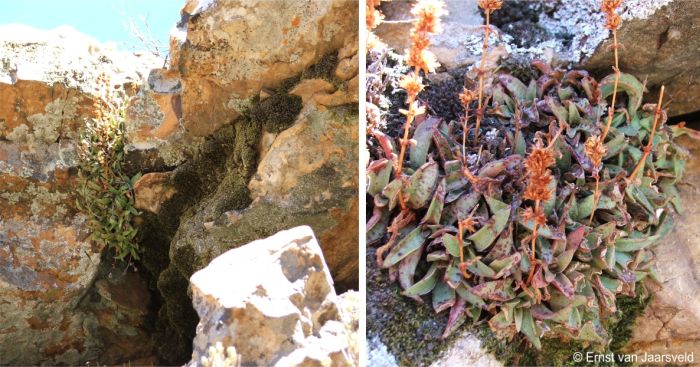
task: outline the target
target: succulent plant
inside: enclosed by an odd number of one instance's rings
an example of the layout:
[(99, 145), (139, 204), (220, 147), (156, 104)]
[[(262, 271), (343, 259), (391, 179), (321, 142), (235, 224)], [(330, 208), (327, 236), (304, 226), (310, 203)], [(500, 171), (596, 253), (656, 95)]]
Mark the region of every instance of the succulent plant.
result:
[[(601, 135), (608, 106), (605, 98), (613, 93), (614, 74), (598, 81), (583, 70), (561, 71), (536, 61), (532, 66), (539, 71), (539, 77), (526, 83), (505, 72), (496, 75), (481, 123), (479, 144), (463, 144), (464, 136), (477, 137), (476, 131), (463, 132), (464, 123), (427, 115), (414, 121), (408, 152), (402, 165), (395, 165), (397, 141), (381, 133), (369, 136), (377, 148), (368, 167), (368, 191), (372, 213), (367, 225), (367, 245), (382, 245), (377, 251), (377, 261), (402, 288), (402, 294), (422, 303), (430, 298), (435, 312), (450, 312), (445, 337), (468, 320), (486, 321), (497, 335), (507, 337), (522, 334), (539, 350), (541, 337), (564, 337), (604, 345), (609, 342), (604, 319), (615, 312), (618, 295), (633, 295), (640, 280), (655, 279), (652, 248), (672, 229), (674, 214), (682, 210), (676, 183), (682, 178), (687, 151), (673, 139), (690, 131), (681, 126), (665, 126), (666, 115), (654, 104), (642, 104), (644, 85), (631, 75), (620, 73), (617, 87), (619, 104), (607, 134)], [(532, 158), (538, 148), (547, 149), (554, 161), (544, 167), (551, 179), (533, 177)], [(596, 167), (584, 143), (593, 136), (604, 136), (601, 163)], [(542, 200), (535, 202), (530, 190), (539, 190)], [(643, 152), (650, 136), (654, 136), (648, 155)], [(643, 157), (639, 174), (629, 177)], [(400, 175), (394, 170), (403, 167)]]

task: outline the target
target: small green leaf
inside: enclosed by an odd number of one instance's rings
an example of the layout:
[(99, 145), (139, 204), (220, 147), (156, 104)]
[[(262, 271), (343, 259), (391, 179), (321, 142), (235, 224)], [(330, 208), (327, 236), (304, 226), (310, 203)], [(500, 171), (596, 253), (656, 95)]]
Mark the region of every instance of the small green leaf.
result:
[(426, 239), (426, 235), (422, 229), (419, 227), (414, 229), (410, 232), (395, 245), (391, 249), (388, 254), (383, 263), (383, 267), (387, 268), (397, 264), (401, 260), (408, 256), (415, 251), (416, 251), (422, 246)]

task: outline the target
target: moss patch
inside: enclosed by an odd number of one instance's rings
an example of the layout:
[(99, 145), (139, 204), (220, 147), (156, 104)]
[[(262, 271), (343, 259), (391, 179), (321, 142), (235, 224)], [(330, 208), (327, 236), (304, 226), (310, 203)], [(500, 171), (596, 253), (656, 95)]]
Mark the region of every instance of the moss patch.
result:
[(291, 126), (302, 107), (302, 101), (301, 97), (296, 96), (283, 93), (276, 93), (250, 109), (250, 120), (261, 125), (265, 130), (269, 132), (277, 133)]
[(374, 248), (368, 248), (366, 260), (367, 268), (367, 338), (378, 336), (388, 349), (397, 359), (398, 364), (402, 366), (427, 366), (437, 359), (442, 352), (453, 344), (457, 334), (455, 333), (445, 341), (440, 338), (447, 321), (447, 317), (445, 313), (436, 316), (429, 305), (419, 305), (412, 300), (400, 295), (397, 285), (389, 281), (387, 273), (380, 270), (376, 264)]

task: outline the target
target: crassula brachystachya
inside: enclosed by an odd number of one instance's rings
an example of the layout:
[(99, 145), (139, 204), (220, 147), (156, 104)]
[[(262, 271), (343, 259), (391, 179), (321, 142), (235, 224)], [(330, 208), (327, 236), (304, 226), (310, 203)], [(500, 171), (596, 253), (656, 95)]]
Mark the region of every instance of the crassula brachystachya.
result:
[[(431, 300), (435, 312), (450, 312), (445, 335), (450, 334), (467, 320), (486, 321), (498, 335), (509, 336), (521, 333), (538, 349), (541, 337), (564, 337), (603, 345), (609, 342), (604, 320), (616, 311), (616, 296), (633, 295), (639, 281), (655, 278), (651, 248), (673, 227), (673, 214), (682, 211), (676, 184), (682, 176), (687, 152), (673, 140), (688, 131), (684, 127), (665, 125), (666, 116), (660, 110), (649, 155), (644, 154), (657, 112), (655, 104), (642, 104), (644, 86), (633, 75), (619, 74), (617, 107), (604, 143), (605, 153), (598, 170), (600, 177), (598, 198), (594, 198), (593, 164), (585, 151), (587, 138), (601, 135), (608, 108), (606, 98), (612, 94), (614, 74), (598, 82), (586, 72), (553, 70), (542, 62), (532, 63), (540, 77), (525, 83), (506, 73), (497, 75), (482, 119), (479, 145), (462, 144), (464, 125), (459, 121), (444, 121), (438, 116), (425, 116), (411, 131), (411, 143), (403, 165), (403, 180), (398, 178), (391, 160), (397, 142), (388, 139), (376, 145), (368, 171), (372, 213), (367, 225), (367, 244), (380, 245), (377, 260), (401, 286), (403, 294), (420, 302)], [(547, 193), (538, 207), (527, 193), (532, 166), (526, 164), (537, 144), (543, 149), (550, 149), (554, 162), (549, 168), (551, 177), (540, 190)], [(642, 158), (646, 156), (640, 172), (629, 178)], [(407, 208), (399, 206), (399, 191)]]

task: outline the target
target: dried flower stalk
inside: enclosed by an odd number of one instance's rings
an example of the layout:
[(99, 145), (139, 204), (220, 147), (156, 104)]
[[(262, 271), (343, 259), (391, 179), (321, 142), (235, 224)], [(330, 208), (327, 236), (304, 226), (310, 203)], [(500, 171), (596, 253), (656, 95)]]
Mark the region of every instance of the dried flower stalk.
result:
[(584, 151), (593, 164), (592, 176), (595, 180), (595, 184), (593, 205), (588, 224), (590, 226), (592, 222), (598, 203), (600, 195), (599, 188), (599, 171), (602, 167), (602, 159), (607, 153), (607, 149), (604, 145), (605, 139), (609, 131), (614, 115), (614, 109), (620, 73), (619, 66), (618, 50), (621, 45), (617, 41), (617, 31), (621, 21), (620, 16), (614, 12), (621, 4), (623, 0), (603, 0), (601, 9), (605, 15), (606, 19), (605, 27), (611, 31), (613, 35), (614, 67), (614, 80), (612, 98), (611, 104), (608, 109), (608, 114), (605, 128), (601, 136), (594, 135), (588, 138), (586, 142)]
[(469, 109), (469, 105), (477, 96), (475, 92), (464, 87), (463, 93), (459, 94), (459, 97), (461, 104), (465, 110), (465, 114), (462, 121), (462, 128), (463, 132), (462, 137), (462, 156), (466, 163), (466, 140), (468, 129)]
[(638, 173), (644, 166), (647, 159), (651, 151), (655, 134), (660, 116), (662, 115), (662, 105), (665, 88), (665, 86), (662, 86), (660, 92), (659, 99), (654, 111), (654, 118), (652, 127), (649, 138), (647, 144), (644, 149), (643, 155), (635, 168), (629, 177), (629, 181), (633, 181)]
[(536, 243), (538, 227), (546, 225), (546, 217), (540, 202), (549, 200), (553, 193), (549, 186), (553, 179), (552, 173), (549, 167), (553, 166), (556, 162), (554, 158), (553, 146), (561, 132), (561, 128), (545, 148), (541, 140), (537, 140), (532, 150), (524, 162), (527, 176), (527, 185), (523, 195), (523, 199), (533, 200), (535, 204), (534, 208), (530, 207), (525, 210), (523, 216), (526, 221), (531, 220), (534, 222), (534, 226), (532, 235), (530, 257), (530, 269), (526, 285), (529, 285), (534, 274), (535, 266)]
[[(411, 125), (415, 117), (424, 113), (425, 108), (418, 105), (417, 96), (424, 87), (419, 71), (426, 73), (434, 72), (438, 64), (435, 55), (426, 49), (430, 44), (429, 35), (440, 32), (440, 17), (446, 14), (445, 5), (441, 0), (419, 0), (410, 11), (416, 18), (413, 23), (413, 27), (411, 31), (411, 47), (408, 51), (407, 64), (413, 68), (412, 72), (402, 78), (400, 86), (407, 91), (407, 110), (399, 110), (406, 116), (403, 137), (400, 141), (401, 146), (398, 160), (395, 165), (397, 177), (403, 178), (402, 171), (406, 148), (409, 144), (409, 133)], [(399, 202), (403, 211), (407, 209), (401, 191), (399, 191)]]
[(482, 48), (482, 55), (478, 72), (479, 76), (478, 105), (476, 115), (476, 127), (474, 141), (475, 146), (478, 145), (478, 137), (481, 120), (483, 116), (483, 90), (484, 84), (485, 64), (488, 48), (488, 40), (491, 32), (490, 23), (490, 16), (491, 12), (500, 9), (502, 5), (502, 0), (478, 0), (478, 6), (483, 9), (486, 17), (484, 31), (484, 38)]
[(469, 233), (473, 233), (476, 231), (475, 226), (477, 224), (477, 220), (473, 217), (473, 213), (476, 208), (471, 213), (467, 218), (458, 221), (458, 238), (460, 259), (460, 263), (459, 267), (460, 271), (466, 280), (470, 277), (466, 270), (468, 265), (464, 259), (464, 243), (463, 234), (465, 230)]
[(605, 27), (611, 31), (613, 35), (613, 43), (612, 47), (614, 54), (614, 65), (613, 69), (614, 73), (614, 81), (611, 105), (609, 106), (606, 126), (601, 140), (604, 141), (609, 131), (614, 115), (614, 109), (620, 73), (619, 66), (618, 50), (621, 46), (617, 40), (617, 30), (621, 22), (621, 17), (614, 12), (621, 4), (623, 0), (603, 0), (601, 8), (606, 17), (606, 22)]

